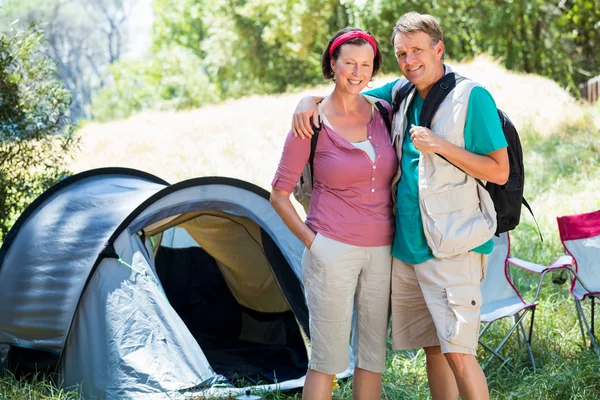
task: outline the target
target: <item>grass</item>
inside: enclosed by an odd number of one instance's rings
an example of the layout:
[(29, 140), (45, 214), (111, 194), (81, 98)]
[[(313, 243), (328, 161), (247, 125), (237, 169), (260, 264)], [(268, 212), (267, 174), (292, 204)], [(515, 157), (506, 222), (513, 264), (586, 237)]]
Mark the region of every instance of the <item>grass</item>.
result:
[(58, 389), (51, 381), (40, 376), (37, 376), (30, 379), (22, 379), (18, 380), (10, 375), (0, 379), (0, 399), (13, 400), (35, 400), (40, 399), (63, 400), (79, 400), (80, 396), (76, 393)]
[[(81, 155), (73, 162), (74, 171), (110, 165), (130, 166), (152, 172), (173, 182), (191, 177), (215, 174), (233, 176), (253, 182), (267, 188), (279, 157), (292, 110), (300, 95), (251, 97), (188, 112), (143, 114), (124, 121), (102, 124), (89, 123), (83, 130), (84, 142)], [(539, 240), (535, 223), (527, 211), (523, 211), (521, 223), (511, 234), (513, 256), (548, 265), (557, 255), (564, 254), (556, 226), (556, 216), (600, 210), (600, 104), (593, 107), (578, 104), (563, 93), (557, 85), (541, 78), (509, 73), (489, 61), (480, 61), (457, 67), (458, 71), (486, 83), (500, 107), (506, 110), (519, 128), (524, 152), (526, 175), (526, 196), (532, 206), (544, 237), (544, 243)], [(532, 346), (537, 366), (534, 372), (513, 336), (504, 349), (516, 368), (510, 368), (495, 361), (485, 370), (492, 399), (600, 399), (600, 359), (591, 350), (584, 348), (572, 300), (565, 285), (555, 285), (547, 275), (540, 296), (540, 304), (536, 312), (534, 335)], [(423, 351), (388, 352), (383, 394), (383, 399), (427, 399), (428, 393)], [(57, 389), (48, 381), (40, 378), (30, 382), (7, 377), (0, 379), (0, 399), (78, 399), (77, 395)], [(538, 276), (515, 270), (516, 281), (526, 297), (532, 296)], [(264, 399), (275, 400), (301, 399), (300, 393), (261, 393)], [(351, 399), (351, 382), (341, 382), (333, 397), (339, 399)], [(504, 326), (500, 323), (489, 331), (492, 341), (500, 341)], [(327, 88), (321, 87), (307, 93), (323, 93)], [(478, 357), (483, 361), (487, 355), (481, 348)], [(145, 140), (155, 141), (152, 146), (140, 144)], [(539, 93), (535, 97), (514, 93)], [(134, 149), (134, 158), (126, 149)], [(589, 303), (583, 306), (589, 314)], [(519, 104), (524, 98), (529, 103)]]

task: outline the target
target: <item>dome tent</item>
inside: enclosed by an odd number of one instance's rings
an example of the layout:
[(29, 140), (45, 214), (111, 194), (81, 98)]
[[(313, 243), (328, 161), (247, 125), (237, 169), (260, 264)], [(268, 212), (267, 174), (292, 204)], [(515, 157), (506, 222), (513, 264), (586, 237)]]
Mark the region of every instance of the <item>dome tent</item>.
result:
[(248, 386), (285, 389), (302, 386), (309, 355), (308, 316), (300, 280), (303, 245), (286, 227), (270, 205), (266, 191), (251, 184), (230, 178), (197, 178), (171, 185), (144, 172), (119, 168), (103, 168), (78, 174), (57, 183), (29, 206), (6, 237), (0, 252), (0, 344), (10, 345), (9, 357), (55, 368), (63, 387), (78, 386), (84, 398), (178, 398), (202, 392), (243, 393)]

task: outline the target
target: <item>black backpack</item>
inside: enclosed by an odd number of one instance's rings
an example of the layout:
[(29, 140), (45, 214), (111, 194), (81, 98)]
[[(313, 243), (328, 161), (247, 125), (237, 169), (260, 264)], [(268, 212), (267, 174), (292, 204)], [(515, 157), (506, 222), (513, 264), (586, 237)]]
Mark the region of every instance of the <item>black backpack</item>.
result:
[[(520, 223), (521, 205), (525, 206), (533, 216), (531, 207), (523, 196), (525, 175), (524, 170), (522, 149), (517, 130), (507, 115), (502, 111), (498, 109), (498, 113), (503, 131), (508, 145), (509, 169), (510, 169), (508, 181), (503, 186), (488, 181), (484, 186), (482, 181), (476, 178), (476, 181), (488, 191), (493, 202), (497, 215), (497, 226), (496, 235), (512, 230)], [(438, 108), (447, 95), (462, 81), (468, 79), (455, 73), (449, 73), (435, 83), (427, 95), (419, 119), (419, 125), (430, 129), (433, 117)], [(393, 99), (393, 109), (394, 115), (398, 110), (402, 101), (411, 91), (415, 87), (411, 82), (402, 86)], [(543, 239), (538, 225), (541, 241)], [(451, 164), (446, 158), (437, 154)]]

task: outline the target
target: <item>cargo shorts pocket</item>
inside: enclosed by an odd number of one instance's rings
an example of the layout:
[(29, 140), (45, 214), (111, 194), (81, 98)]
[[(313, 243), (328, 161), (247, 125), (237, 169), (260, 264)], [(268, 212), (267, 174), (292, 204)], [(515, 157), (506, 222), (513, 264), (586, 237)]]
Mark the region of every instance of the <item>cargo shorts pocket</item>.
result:
[(446, 320), (446, 338), (448, 342), (470, 348), (476, 348), (478, 341), (478, 337), (481, 314), (482, 297), (479, 286), (454, 286), (445, 288), (449, 308)]

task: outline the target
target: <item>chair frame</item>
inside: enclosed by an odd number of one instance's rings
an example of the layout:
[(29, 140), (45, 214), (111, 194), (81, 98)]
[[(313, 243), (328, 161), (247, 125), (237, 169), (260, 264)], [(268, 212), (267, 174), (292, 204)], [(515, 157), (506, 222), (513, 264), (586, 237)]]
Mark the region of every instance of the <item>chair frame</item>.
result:
[[(514, 315), (515, 323), (495, 349), (483, 341), (483, 336), (486, 332), (496, 320), (488, 322), (482, 322), (483, 327), (480, 331), (479, 336), (479, 344), (491, 353), (492, 353), (482, 365), (482, 370), (484, 370), (495, 357), (499, 359), (512, 368), (514, 366), (506, 358), (499, 353), (502, 348), (516, 329), (519, 328), (518, 332), (519, 344), (522, 337), (525, 344), (530, 361), (535, 371), (536, 368), (535, 361), (531, 349), (531, 341), (533, 333), (533, 326), (535, 314), (535, 310), (538, 304), (531, 304), (515, 314)], [(528, 334), (526, 334), (523, 321), (528, 311), (531, 311), (529, 330)]]
[[(572, 264), (564, 267), (571, 273), (571, 284), (569, 290), (573, 297), (576, 308), (577, 316), (583, 342), (583, 347), (587, 348), (585, 336), (586, 332), (590, 340), (590, 346), (598, 355), (600, 358), (600, 349), (596, 341), (595, 334), (595, 327), (594, 323), (595, 317), (595, 300), (600, 294), (589, 289), (581, 278), (577, 273), (577, 266), (576, 259), (569, 255), (572, 259)], [(591, 320), (589, 324), (585, 315), (581, 302), (585, 301), (586, 297), (590, 299)], [(573, 291), (576, 281), (578, 281), (587, 292), (580, 300)]]
[[(569, 289), (575, 303), (578, 320), (583, 342), (583, 349), (587, 348), (586, 337), (586, 332), (590, 340), (590, 346), (600, 358), (600, 349), (595, 336), (595, 303), (597, 298), (600, 298), (600, 291), (596, 291), (589, 288), (578, 273), (579, 267), (576, 256), (571, 252), (565, 242), (573, 239), (566, 236), (567, 225), (560, 220), (573, 217), (577, 218), (586, 217), (592, 215), (597, 215), (600, 211), (596, 211), (588, 214), (558, 217), (557, 220), (561, 242), (568, 255), (563, 257), (570, 258), (570, 263), (564, 267), (570, 272), (571, 283)], [(583, 307), (581, 303), (587, 299), (585, 298), (590, 298), (590, 323), (588, 323)], [(577, 280), (585, 291), (581, 298), (575, 292), (575, 287)], [(598, 221), (597, 216), (591, 220)]]
[[(573, 296), (576, 307), (580, 329), (582, 335), (583, 343), (583, 347), (587, 349), (587, 344), (585, 338), (585, 334), (586, 332), (590, 340), (590, 346), (597, 354), (600, 358), (600, 349), (596, 341), (595, 336), (595, 328), (594, 323), (595, 315), (594, 311), (595, 307), (595, 301), (597, 294), (592, 294), (584, 296), (584, 301), (587, 296), (590, 300), (591, 318), (591, 324), (589, 324), (585, 316), (583, 308), (581, 304), (581, 300), (577, 299), (577, 297)], [(588, 290), (584, 285), (582, 281), (571, 268), (569, 268), (574, 277), (573, 280), (577, 279), (584, 288)], [(584, 329), (584, 324), (585, 326), (585, 332)]]
[[(523, 260), (515, 257), (509, 256), (507, 260), (507, 267), (509, 264), (520, 268), (523, 270), (540, 275), (538, 282), (536, 291), (531, 302), (538, 306), (537, 300), (539, 296), (544, 279), (547, 273), (557, 269), (570, 268), (572, 258), (569, 256), (562, 256), (557, 258), (550, 264), (546, 266)], [(531, 350), (531, 344), (535, 311), (535, 307), (532, 308), (532, 316), (529, 328), (529, 336), (525, 337), (524, 329), (521, 321), (521, 330), (523, 338), (526, 339), (526, 345), (534, 371), (536, 370), (536, 365)], [(511, 277), (511, 284), (512, 282), (512, 275)]]
[[(544, 277), (549, 272), (553, 270), (563, 268), (569, 263), (570, 259), (559, 258), (549, 265), (544, 266), (519, 259), (510, 255), (510, 236), (506, 232), (508, 243), (508, 249), (504, 263), (505, 275), (507, 281), (520, 299), (523, 305), (518, 311), (511, 315), (504, 315), (491, 321), (482, 322), (482, 328), (479, 335), (479, 344), (492, 353), (482, 365), (482, 369), (485, 369), (494, 358), (499, 358), (506, 365), (513, 367), (509, 360), (500, 354), (500, 351), (515, 330), (517, 330), (519, 343), (523, 340), (527, 351), (528, 356), (535, 372), (536, 366), (531, 347), (535, 317), (535, 311), (538, 304), (537, 299), (539, 295)], [(511, 265), (523, 269), (523, 270), (540, 274), (540, 276), (535, 294), (531, 301), (525, 301), (513, 282)], [(494, 348), (484, 342), (482, 338), (495, 321), (512, 316), (515, 322), (498, 345)], [(523, 322), (524, 319), (529, 312), (532, 313), (527, 333)]]

